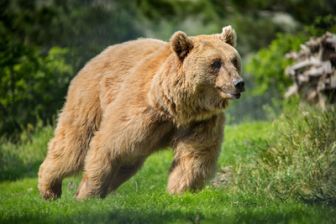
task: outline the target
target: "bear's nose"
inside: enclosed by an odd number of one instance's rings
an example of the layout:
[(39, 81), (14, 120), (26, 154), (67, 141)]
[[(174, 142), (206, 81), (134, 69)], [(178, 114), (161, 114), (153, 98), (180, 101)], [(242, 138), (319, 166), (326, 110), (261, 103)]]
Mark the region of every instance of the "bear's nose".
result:
[(234, 83), (235, 88), (239, 91), (242, 92), (245, 90), (244, 85), (245, 85), (243, 79), (238, 79), (240, 80), (235, 80)]

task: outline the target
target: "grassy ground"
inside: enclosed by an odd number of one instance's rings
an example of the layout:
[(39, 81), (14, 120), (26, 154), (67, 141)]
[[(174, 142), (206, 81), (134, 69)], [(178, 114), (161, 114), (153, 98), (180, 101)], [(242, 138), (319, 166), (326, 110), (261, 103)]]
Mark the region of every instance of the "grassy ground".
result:
[[(73, 196), (76, 190), (80, 177), (73, 177), (65, 180), (63, 186), (63, 194), (60, 200), (49, 202), (44, 201), (40, 198), (36, 187), (37, 183), (36, 174), (39, 165), (45, 153), (47, 142), (51, 135), (52, 129), (48, 127), (36, 133), (30, 143), (15, 145), (3, 142), (0, 146), (0, 223), (336, 223), (336, 207), (324, 204), (309, 204), (289, 198), (282, 199), (266, 194), (256, 194), (252, 192), (239, 190), (237, 186), (233, 184), (217, 188), (210, 185), (200, 192), (195, 194), (187, 193), (181, 196), (169, 196), (165, 190), (169, 167), (173, 157), (170, 150), (162, 151), (151, 156), (146, 162), (142, 170), (134, 177), (118, 189), (116, 193), (109, 195), (105, 200), (93, 199), (78, 203)], [(234, 170), (238, 170), (241, 165), (255, 160), (269, 137), (272, 124), (268, 122), (255, 122), (232, 126), (228, 126), (225, 131), (225, 141), (219, 162), (219, 167), (230, 167)]]

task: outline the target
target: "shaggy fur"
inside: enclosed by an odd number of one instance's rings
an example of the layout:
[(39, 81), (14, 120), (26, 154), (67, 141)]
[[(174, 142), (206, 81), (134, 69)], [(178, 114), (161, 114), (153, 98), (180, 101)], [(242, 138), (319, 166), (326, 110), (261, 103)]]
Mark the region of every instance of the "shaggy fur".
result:
[(111, 46), (89, 62), (72, 81), (69, 88), (66, 102), (60, 115), (53, 139), (49, 143), (48, 153), (39, 170), (38, 188), (45, 199), (54, 199), (61, 195), (62, 179), (84, 168), (83, 178), (77, 193), (78, 200), (94, 196), (103, 197), (118, 187), (136, 173), (150, 154), (161, 148), (171, 146), (174, 151), (174, 160), (171, 167), (168, 183), (168, 192), (178, 194), (188, 190), (196, 190), (202, 188), (210, 176), (214, 173), (222, 139), (224, 120), (223, 109), (227, 106), (228, 100), (239, 96), (240, 92), (235, 87), (233, 83), (240, 78), (240, 58), (234, 46), (236, 36), (232, 28), (229, 26), (224, 28), (222, 34), (188, 37), (184, 32), (176, 32), (168, 43), (152, 39), (141, 39)]

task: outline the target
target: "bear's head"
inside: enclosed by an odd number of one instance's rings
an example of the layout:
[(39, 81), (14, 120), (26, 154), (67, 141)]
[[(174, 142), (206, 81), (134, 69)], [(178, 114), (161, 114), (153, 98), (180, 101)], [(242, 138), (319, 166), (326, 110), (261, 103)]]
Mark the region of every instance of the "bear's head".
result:
[(184, 77), (186, 82), (193, 86), (200, 99), (216, 101), (216, 97), (224, 100), (240, 98), (240, 93), (244, 91), (244, 82), (241, 76), (241, 59), (239, 54), (235, 48), (236, 42), (236, 33), (230, 25), (223, 28), (223, 29), (221, 34), (207, 35), (202, 35), (190, 37), (180, 31), (173, 34), (170, 40), (171, 48), (175, 54), (176, 60)]
[(162, 111), (168, 112), (175, 122), (179, 124), (184, 124), (193, 121), (198, 121), (207, 119), (220, 112), (226, 107), (230, 99), (237, 99), (244, 90), (244, 82), (241, 76), (241, 59), (235, 47), (236, 41), (236, 34), (231, 26), (225, 26), (220, 34), (207, 35), (189, 36), (180, 31), (173, 34), (169, 42), (165, 47), (163, 53), (163, 58), (168, 57), (161, 65), (151, 85), (151, 90), (149, 96), (150, 101), (153, 106), (158, 108)]

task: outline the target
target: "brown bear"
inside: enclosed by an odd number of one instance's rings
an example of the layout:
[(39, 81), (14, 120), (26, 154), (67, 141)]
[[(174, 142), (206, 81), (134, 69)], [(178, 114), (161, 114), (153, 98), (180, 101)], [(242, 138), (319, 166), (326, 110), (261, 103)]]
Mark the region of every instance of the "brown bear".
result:
[(38, 187), (44, 199), (55, 199), (61, 195), (62, 179), (84, 168), (83, 177), (77, 193), (77, 198), (82, 199), (90, 197), (103, 197), (117, 188), (136, 173), (150, 154), (164, 147), (170, 147), (175, 151), (168, 182), (168, 192), (178, 194), (188, 190), (192, 191), (201, 189), (214, 172), (223, 136), (224, 116), (223, 111), (230, 99), (239, 98), (244, 88), (244, 83), (240, 75), (241, 71), (240, 57), (235, 48), (236, 35), (231, 26), (225, 26), (221, 34), (189, 36), (180, 31), (173, 34), (169, 42), (152, 39), (140, 39), (110, 46), (88, 63), (71, 82), (64, 107), (60, 114), (54, 136), (49, 143), (47, 156), (41, 166), (38, 175)]

